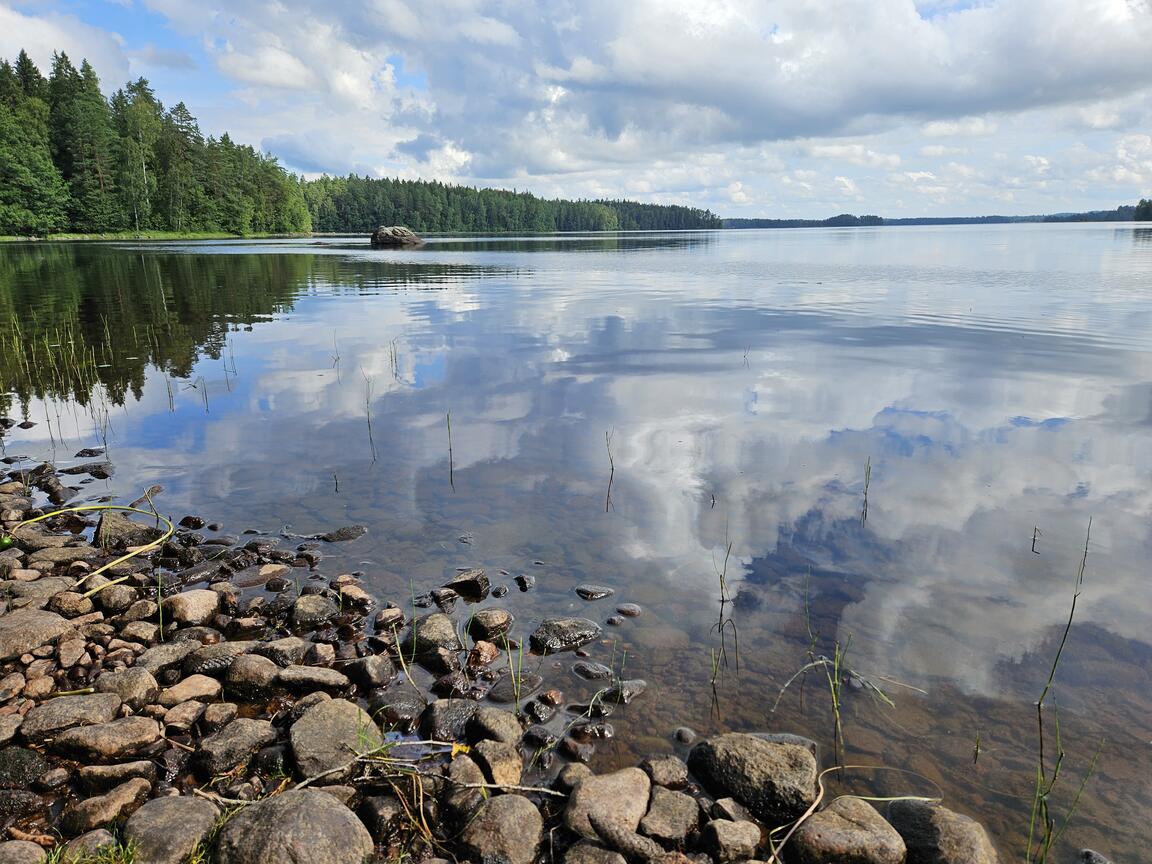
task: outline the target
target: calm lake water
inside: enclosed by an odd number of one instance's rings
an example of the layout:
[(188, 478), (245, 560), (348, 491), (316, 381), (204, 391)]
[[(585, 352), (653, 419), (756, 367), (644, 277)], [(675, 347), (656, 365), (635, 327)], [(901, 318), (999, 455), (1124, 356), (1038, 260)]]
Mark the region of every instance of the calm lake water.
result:
[[(466, 565), (537, 578), (534, 590), (487, 602), (512, 608), (522, 637), (546, 614), (582, 614), (604, 623), (619, 602), (640, 603), (643, 615), (606, 630), (592, 657), (649, 681), (649, 692), (611, 718), (617, 737), (599, 747), (593, 764), (604, 768), (673, 747), (673, 729), (797, 731), (820, 741), (825, 765), (835, 764), (833, 712), (822, 667), (779, 692), (809, 659), (848, 646), (841, 704), (846, 762), (885, 770), (848, 769), (843, 784), (876, 795), (943, 793), (948, 804), (985, 822), (1005, 854), (1019, 858), (1027, 832), (1037, 754), (1036, 706), (1065, 627), (1091, 519), (1082, 595), (1044, 717), (1050, 733), (1058, 716), (1066, 758), (1052, 800), (1062, 815), (1098, 751), (1099, 755), (1061, 852), (1087, 845), (1126, 861), (1143, 857), (1152, 792), (1152, 588), (1152, 229), (1111, 224), (942, 227), (497, 238), (435, 238), (421, 251), (370, 251), (365, 238), (171, 244), (0, 245), (1, 413), (38, 422), (6, 436), (6, 453), (71, 464), (79, 447), (108, 445), (115, 477), (84, 486), (80, 498), (132, 499), (153, 482), (166, 487), (157, 504), (176, 517), (197, 512), (230, 530), (321, 532), (353, 522), (369, 526), (366, 537), (331, 548), (324, 575), (360, 569), (379, 596), (403, 604)], [(524, 659), (575, 700), (594, 689), (570, 674), (571, 656)], [(583, 581), (615, 587), (614, 598), (585, 603), (572, 590)], [(859, 679), (878, 685), (894, 705), (877, 698)]]

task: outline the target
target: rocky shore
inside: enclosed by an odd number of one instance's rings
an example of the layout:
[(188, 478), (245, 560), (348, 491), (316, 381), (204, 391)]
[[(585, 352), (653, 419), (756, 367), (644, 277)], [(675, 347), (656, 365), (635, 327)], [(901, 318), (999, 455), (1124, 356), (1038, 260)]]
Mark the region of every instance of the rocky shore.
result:
[[(642, 699), (646, 684), (579, 655), (602, 635), (599, 623), (581, 618), (550, 618), (523, 634), (508, 607), (510, 587), (530, 591), (530, 582), (471, 568), (409, 600), (406, 609), (368, 594), (358, 573), (325, 572), (329, 546), (356, 540), (366, 529), (352, 525), (313, 537), (230, 535), (189, 515), (164, 542), (156, 521), (114, 510), (70, 511), (73, 477), (107, 472), (107, 462), (93, 462), (66, 476), (48, 464), (15, 468), (0, 476), (0, 587), (0, 829), (0, 862), (261, 862), (464, 861), (585, 864), (768, 861), (789, 832), (773, 830), (801, 820), (776, 860), (804, 864), (820, 862), (978, 864), (1000, 860), (981, 825), (944, 807), (923, 801), (892, 802), (883, 813), (860, 798), (824, 799), (815, 743), (758, 729), (697, 740), (690, 729), (669, 730), (669, 748), (632, 767), (597, 775), (587, 765), (597, 741), (612, 735), (611, 713)], [(560, 689), (570, 674), (598, 682), (595, 698), (573, 705)], [(529, 653), (565, 658), (556, 682), (524, 669)], [(146, 550), (95, 575), (99, 568), (143, 546)], [(57, 507), (59, 516), (24, 525)]]

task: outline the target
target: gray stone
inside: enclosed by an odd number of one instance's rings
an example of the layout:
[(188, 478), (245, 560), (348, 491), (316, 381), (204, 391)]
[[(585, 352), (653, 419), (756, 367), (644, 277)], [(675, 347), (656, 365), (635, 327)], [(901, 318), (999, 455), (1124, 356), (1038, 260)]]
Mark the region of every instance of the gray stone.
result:
[(377, 795), (364, 798), (356, 812), (378, 845), (386, 843), (395, 831), (404, 824), (406, 817), (404, 806), (394, 797), (389, 795)]
[(59, 614), (67, 618), (73, 618), (90, 613), (95, 609), (92, 600), (75, 591), (63, 591), (51, 597), (48, 604), (48, 610)]
[(269, 721), (243, 718), (233, 721), (201, 742), (200, 750), (194, 758), (201, 772), (209, 776), (225, 773), (248, 761), (256, 750), (274, 742), (276, 738), (276, 733)]
[(582, 840), (568, 849), (563, 860), (564, 864), (626, 864), (626, 859), (617, 852), (611, 850), (598, 843)]
[(458, 574), (449, 582), (442, 587), (452, 590), (465, 599), (475, 602), (483, 599), (488, 595), (490, 587), (489, 580), (484, 570), (479, 568), (467, 570)]
[(155, 782), (157, 773), (156, 763), (145, 760), (108, 765), (82, 766), (77, 773), (83, 786), (90, 791), (102, 792), (119, 785), (131, 779), (139, 778), (147, 780), (150, 784)]
[(429, 704), (421, 716), (421, 725), (427, 737), (439, 741), (452, 742), (464, 740), (467, 726), (477, 709), (476, 703), (466, 699), (440, 699)]
[(0, 662), (12, 660), (43, 645), (55, 643), (62, 635), (71, 631), (72, 627), (68, 620), (57, 614), (40, 610), (22, 609), (0, 615)]
[(27, 841), (12, 840), (0, 842), (0, 860), (6, 864), (42, 864), (46, 859), (46, 852), (37, 844)]
[(238, 713), (238, 707), (237, 703), (224, 702), (209, 704), (205, 709), (203, 717), (203, 727), (206, 733), (210, 734), (218, 730), (235, 719)]
[(907, 853), (906, 845), (897, 831), (867, 802), (856, 798), (844, 797), (835, 799), (826, 809), (813, 814), (804, 821), (793, 836), (790, 847), (790, 859), (799, 864), (823, 864), (828, 861), (835, 861), (839, 864), (904, 864)]
[(481, 740), (491, 740), (511, 744), (517, 744), (522, 737), (523, 729), (517, 717), (509, 711), (487, 706), (479, 706), (466, 726), (468, 740), (475, 742)]
[(306, 629), (315, 629), (339, 614), (339, 609), (336, 603), (330, 599), (321, 595), (304, 595), (297, 598), (293, 605), (291, 616), (292, 623), (294, 627)]
[(491, 740), (483, 740), (473, 746), (472, 751), (475, 760), (491, 783), (502, 786), (520, 785), (523, 768), (523, 758), (515, 745)]
[(24, 718), (18, 714), (11, 714), (0, 717), (0, 747), (6, 746), (15, 736), (20, 729)]
[(478, 765), (468, 755), (459, 755), (449, 764), (442, 802), (445, 814), (450, 823), (460, 826), (464, 825), (487, 797), (485, 791), (482, 787), (487, 781)]
[(0, 788), (16, 789), (29, 788), (49, 767), (47, 760), (37, 751), (21, 747), (7, 747), (0, 750)]
[(229, 693), (248, 699), (263, 697), (274, 689), (280, 669), (274, 662), (266, 657), (255, 654), (247, 654), (234, 658), (225, 678)]
[(255, 653), (270, 659), (281, 667), (300, 664), (312, 643), (298, 637), (291, 636), (258, 645), (254, 650)]
[(702, 741), (691, 750), (688, 761), (689, 768), (713, 794), (719, 797), (730, 795), (746, 806), (755, 817), (771, 825), (778, 825), (798, 819), (816, 799), (817, 764), (811, 753), (802, 746), (766, 741), (750, 734), (730, 733)]
[(1113, 864), (1112, 861), (1099, 853), (1089, 849), (1082, 849), (1077, 860), (1078, 864)]
[(454, 622), (449, 616), (442, 613), (435, 613), (414, 619), (401, 645), (401, 650), (405, 651), (406, 656), (431, 654), (440, 648), (452, 652), (463, 650), (458, 638)]
[(201, 798), (173, 796), (153, 799), (142, 806), (128, 820), (124, 829), (124, 839), (136, 845), (136, 860), (148, 864), (183, 864), (202, 842), (209, 838), (219, 814), (215, 805)]
[(61, 826), (67, 834), (80, 834), (109, 824), (131, 813), (146, 800), (151, 790), (151, 785), (147, 780), (135, 778), (115, 788), (106, 794), (77, 801), (65, 809), (61, 817)]
[(678, 789), (688, 784), (688, 768), (683, 760), (672, 754), (650, 755), (643, 760), (640, 766), (649, 776), (654, 785)]
[(204, 702), (208, 702), (217, 698), (223, 689), (221, 683), (215, 679), (205, 675), (191, 675), (173, 686), (162, 691), (157, 700), (160, 705), (166, 708), (170, 708), (185, 701), (194, 700)]
[(99, 760), (113, 760), (135, 755), (160, 739), (161, 729), (156, 720), (141, 716), (131, 716), (106, 723), (69, 729), (57, 735), (53, 743), (54, 749), (76, 758)]
[(106, 829), (96, 829), (80, 835), (65, 844), (60, 855), (60, 864), (82, 864), (95, 858), (104, 850), (110, 849), (116, 845), (116, 837)]
[(165, 618), (171, 618), (183, 625), (198, 626), (208, 624), (218, 610), (219, 598), (218, 593), (207, 588), (187, 591), (165, 598), (161, 604)]
[(138, 667), (129, 668), (102, 673), (95, 683), (96, 690), (101, 693), (114, 693), (134, 711), (139, 712), (144, 706), (155, 702), (160, 693), (160, 687), (153, 675), (146, 669)]
[(280, 670), (277, 677), (278, 684), (290, 690), (298, 692), (310, 692), (316, 690), (345, 690), (351, 686), (351, 682), (344, 674), (329, 668), (298, 665), (292, 665)]
[(95, 535), (95, 543), (105, 549), (116, 549), (123, 550), (129, 547), (144, 545), (159, 537), (161, 533), (156, 528), (133, 521), (129, 516), (121, 511), (108, 510), (102, 511)]
[(187, 675), (198, 675), (222, 676), (227, 672), (235, 658), (251, 651), (259, 643), (248, 641), (230, 641), (200, 646), (185, 658), (182, 671)]
[[(303, 780), (345, 766), (358, 755), (378, 749), (385, 741), (371, 716), (351, 702), (339, 698), (322, 702), (307, 710), (292, 726), (289, 733), (291, 745), (298, 773)], [(350, 778), (356, 766), (347, 766), (342, 770), (326, 774), (322, 781), (337, 783)]]
[(999, 857), (984, 828), (972, 819), (941, 806), (919, 801), (892, 801), (888, 808), (888, 820), (903, 839), (907, 847), (907, 864), (998, 864)]
[(39, 742), (67, 729), (80, 725), (104, 723), (113, 720), (121, 704), (121, 698), (112, 692), (71, 696), (63, 696), (52, 699), (31, 710), (25, 718), (20, 730), (25, 739), (34, 742)]
[(573, 790), (564, 814), (564, 823), (568, 829), (587, 839), (596, 840), (599, 836), (589, 821), (589, 814), (594, 813), (634, 833), (646, 812), (650, 793), (650, 782), (648, 776), (638, 768), (626, 768), (608, 775), (591, 775), (581, 780)]
[(97, 604), (106, 612), (113, 614), (118, 614), (124, 612), (139, 600), (139, 592), (131, 586), (123, 584), (115, 584), (104, 588), (95, 596)]
[(186, 641), (164, 643), (151, 647), (138, 657), (135, 664), (135, 668), (145, 668), (155, 676), (182, 665), (186, 657), (199, 647), (199, 643)]
[(698, 828), (700, 814), (698, 802), (690, 796), (654, 785), (648, 811), (639, 824), (640, 833), (664, 842), (682, 844), (687, 836)]
[(506, 636), (515, 620), (511, 613), (502, 609), (483, 609), (475, 612), (468, 623), (468, 632), (474, 639), (492, 642), (498, 645), (502, 645)]
[(206, 705), (193, 699), (179, 704), (167, 710), (164, 714), (161, 722), (166, 729), (179, 733), (187, 733), (204, 713)]
[(602, 631), (599, 625), (589, 619), (577, 617), (546, 618), (529, 637), (532, 650), (542, 654), (556, 653), (575, 649), (599, 637)]
[(221, 831), (218, 839), (216, 861), (220, 864), (268, 864), (272, 862), (323, 862), (327, 864), (361, 864), (373, 851), (372, 839), (365, 827), (348, 808), (331, 796), (317, 790), (306, 789), (288, 791), (245, 808), (231, 818)]
[(761, 838), (760, 827), (753, 822), (743, 821), (715, 820), (707, 824), (703, 833), (704, 846), (718, 864), (747, 860), (753, 858)]
[(491, 860), (505, 862), (509, 864), (530, 864), (534, 859), (542, 837), (543, 829), (543, 820), (538, 810), (528, 799), (518, 795), (508, 794), (490, 798), (479, 810), (460, 835), (461, 845), (478, 860)]
[(396, 674), (396, 668), (391, 658), (386, 655), (371, 655), (342, 665), (340, 670), (364, 691), (384, 687), (392, 681)]

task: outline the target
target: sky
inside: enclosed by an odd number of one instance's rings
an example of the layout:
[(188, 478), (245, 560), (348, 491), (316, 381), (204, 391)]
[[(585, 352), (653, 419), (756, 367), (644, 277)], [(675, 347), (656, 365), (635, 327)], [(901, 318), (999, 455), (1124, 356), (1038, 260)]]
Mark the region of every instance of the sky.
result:
[(108, 93), (137, 76), (147, 77), (166, 106), (183, 100), (208, 135), (222, 133), (271, 153), (294, 172), (406, 177), (525, 190), (548, 197), (613, 197), (705, 207), (725, 217), (821, 218), (843, 212), (886, 216), (1024, 214), (1109, 209), (1152, 195), (1152, 0), (634, 0), (624, 3), (601, 0), (228, 0), (0, 0), (0, 56), (11, 58), (23, 47), (46, 72), (54, 49), (91, 61)]

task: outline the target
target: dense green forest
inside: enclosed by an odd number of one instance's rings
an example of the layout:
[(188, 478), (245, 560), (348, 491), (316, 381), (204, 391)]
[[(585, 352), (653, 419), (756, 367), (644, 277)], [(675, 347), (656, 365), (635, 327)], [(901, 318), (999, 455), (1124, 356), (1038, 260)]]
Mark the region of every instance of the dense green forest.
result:
[(64, 53), (56, 53), (47, 79), (22, 50), (14, 63), (0, 61), (0, 235), (41, 235), (55, 232), (100, 233), (123, 231), (223, 232), (237, 234), (307, 232), (311, 226), (298, 181), (279, 166), (274, 158), (233, 142), (227, 135), (204, 138), (192, 114), (182, 102), (166, 110), (143, 78), (130, 83), (106, 100), (95, 71), (85, 60), (78, 70)]
[(644, 204), (621, 200), (577, 201), (539, 198), (530, 193), (449, 185), (437, 182), (326, 176), (302, 184), (315, 231), (324, 232), (365, 232), (379, 225), (405, 225), (419, 232), (463, 231), (476, 232), (528, 232), (697, 229), (722, 227), (720, 218), (709, 211), (682, 206)]
[(1135, 221), (1152, 221), (1152, 199), (1141, 199), (1135, 209), (1133, 217)]

